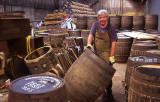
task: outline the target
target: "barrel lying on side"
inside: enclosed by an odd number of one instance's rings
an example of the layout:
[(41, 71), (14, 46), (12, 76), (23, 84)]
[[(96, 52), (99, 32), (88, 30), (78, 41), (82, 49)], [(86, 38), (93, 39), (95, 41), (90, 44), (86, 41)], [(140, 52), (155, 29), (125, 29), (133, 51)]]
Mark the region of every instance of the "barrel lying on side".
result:
[(65, 90), (64, 83), (63, 79), (60, 78), (55, 76), (42, 74), (43, 75), (38, 74), (40, 75), (33, 75), (27, 76), (20, 78), (17, 79), (12, 82), (9, 88), (9, 93), (8, 102), (67, 102), (66, 94)]
[(25, 57), (25, 59), (24, 59), (26, 64), (29, 69), (29, 70), (32, 74), (36, 74), (43, 73), (48, 71), (56, 65), (56, 61), (54, 57), (53, 48), (52, 50), (51, 46), (46, 46), (39, 48), (35, 50), (30, 54)]
[(135, 56), (139, 56), (144, 55), (145, 51), (148, 50), (153, 49), (157, 49), (157, 45), (153, 43), (136, 43), (132, 45), (130, 56), (134, 57)]
[(94, 102), (98, 96), (99, 96), (103, 93), (105, 89), (109, 84), (115, 72), (115, 69), (114, 69), (107, 63), (96, 55), (91, 51), (87, 49), (72, 65), (66, 74), (64, 80), (65, 78), (65, 83), (68, 96), (70, 101), (73, 102)]
[(147, 65), (143, 66), (140, 66), (136, 68), (133, 71), (130, 82), (129, 94), (128, 98), (128, 102), (160, 102), (160, 91), (159, 93), (160, 87), (160, 66), (158, 65)]

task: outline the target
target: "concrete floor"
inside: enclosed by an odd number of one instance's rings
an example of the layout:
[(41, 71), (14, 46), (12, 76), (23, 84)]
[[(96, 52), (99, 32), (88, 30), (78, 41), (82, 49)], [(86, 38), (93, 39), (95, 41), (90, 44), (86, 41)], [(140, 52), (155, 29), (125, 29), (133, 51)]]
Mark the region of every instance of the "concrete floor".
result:
[[(114, 97), (114, 102), (126, 102), (126, 98), (124, 89), (124, 85), (122, 84), (124, 84), (125, 74), (126, 68), (126, 64), (116, 63), (112, 66), (116, 69), (116, 73), (115, 73), (113, 78), (112, 81), (113, 82), (112, 89), (112, 93)], [(94, 102), (102, 102), (102, 96), (101, 96)], [(105, 102), (109, 102), (111, 101), (107, 101)]]
[[(126, 64), (115, 63), (113, 67), (116, 69), (116, 73), (114, 75), (113, 80), (112, 78), (113, 83), (112, 90), (115, 101), (113, 102), (126, 102), (125, 93), (124, 95), (125, 91), (124, 93), (124, 88), (122, 84), (123, 84), (122, 81), (124, 81), (125, 76)], [(7, 102), (7, 98), (8, 96), (6, 93), (6, 95), (2, 97), (0, 95), (0, 102)], [(95, 101), (98, 102), (102, 102), (102, 96), (101, 96)], [(109, 102), (111, 101), (107, 101), (105, 102)]]
[(125, 78), (126, 64), (123, 64), (118, 63), (114, 64), (114, 66), (115, 70), (116, 68), (116, 72), (113, 78), (113, 84), (112, 88), (113, 94), (115, 101), (116, 102), (125, 102), (126, 100), (124, 88), (123, 83)]

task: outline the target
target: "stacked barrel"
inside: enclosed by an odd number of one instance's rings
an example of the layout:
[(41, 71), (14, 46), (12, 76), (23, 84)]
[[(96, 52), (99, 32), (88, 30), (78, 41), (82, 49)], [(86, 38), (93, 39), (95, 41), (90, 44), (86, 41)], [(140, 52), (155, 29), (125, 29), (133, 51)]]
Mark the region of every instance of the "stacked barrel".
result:
[(130, 37), (126, 37), (128, 36), (123, 35), (123, 33), (118, 33), (118, 40), (116, 44), (116, 48), (115, 55), (116, 62), (123, 63), (125, 63), (127, 60), (130, 54), (130, 53), (132, 42), (133, 39)]
[[(152, 100), (153, 101), (158, 99), (159, 97), (160, 96), (153, 96), (155, 95), (158, 94), (151, 89), (148, 93), (145, 90), (145, 89), (147, 86), (145, 86), (146, 82), (148, 83), (148, 87), (147, 90), (150, 87), (155, 88), (155, 89), (159, 87), (158, 84), (156, 86), (153, 82), (149, 83), (145, 80), (147, 79), (145, 78), (151, 76), (159, 78), (158, 77), (158, 76), (152, 72), (155, 72), (159, 70), (160, 62), (160, 50), (158, 50), (158, 45), (157, 47), (156, 40), (154, 39), (134, 39), (131, 50), (130, 57), (128, 58), (126, 71), (125, 78), (126, 85), (125, 90), (126, 88), (126, 93), (128, 101), (128, 102), (132, 102), (136, 101), (137, 102), (142, 102), (139, 100), (143, 99), (143, 96), (150, 97), (146, 99), (148, 100)], [(140, 92), (137, 88), (137, 85), (142, 90)], [(154, 79), (150, 78), (152, 79), (148, 79), (148, 80), (152, 81), (150, 80), (154, 81)], [(147, 66), (147, 67), (142, 66), (144, 65)], [(152, 73), (152, 75), (149, 74)], [(153, 86), (155, 87), (152, 87)], [(154, 95), (153, 94), (154, 93)]]
[(119, 15), (115, 16), (110, 16), (109, 22), (114, 26), (116, 30), (133, 30), (138, 31), (143, 30), (143, 31), (145, 30), (147, 32), (156, 32), (158, 29), (158, 16), (156, 15), (150, 15), (148, 14), (144, 16), (143, 15), (139, 16), (117, 16)]

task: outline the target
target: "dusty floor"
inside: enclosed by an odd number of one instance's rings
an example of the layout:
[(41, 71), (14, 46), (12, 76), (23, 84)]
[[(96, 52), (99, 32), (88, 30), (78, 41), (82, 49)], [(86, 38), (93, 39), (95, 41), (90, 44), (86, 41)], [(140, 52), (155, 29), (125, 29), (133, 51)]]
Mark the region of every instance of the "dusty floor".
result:
[[(112, 66), (116, 69), (116, 73), (114, 75), (113, 80), (112, 78), (113, 83), (112, 87), (112, 91), (114, 98), (114, 102), (126, 102), (125, 92), (124, 89), (123, 82), (125, 78), (126, 64), (116, 63)], [(101, 96), (94, 102), (102, 102), (102, 96)], [(109, 102), (111, 101), (107, 101), (105, 102)]]
[(113, 84), (112, 89), (115, 100), (115, 102), (125, 102), (126, 101), (124, 88), (122, 84), (122, 80), (123, 82), (125, 78), (126, 64), (117, 63), (115, 64), (114, 65), (115, 70), (116, 68), (116, 72), (113, 78)]
[[(125, 76), (126, 64), (115, 63), (113, 67), (116, 69), (116, 73), (115, 73), (113, 78), (112, 81), (113, 79), (113, 84), (112, 88), (113, 94), (115, 101), (113, 102), (126, 102), (125, 93), (124, 95), (125, 91), (124, 93), (124, 87), (122, 85), (122, 81), (124, 81)], [(0, 102), (7, 102), (7, 96), (6, 96), (1, 97), (0, 95)], [(102, 102), (102, 97), (100, 97), (95, 101), (98, 102)], [(105, 101), (108, 102), (110, 101)]]

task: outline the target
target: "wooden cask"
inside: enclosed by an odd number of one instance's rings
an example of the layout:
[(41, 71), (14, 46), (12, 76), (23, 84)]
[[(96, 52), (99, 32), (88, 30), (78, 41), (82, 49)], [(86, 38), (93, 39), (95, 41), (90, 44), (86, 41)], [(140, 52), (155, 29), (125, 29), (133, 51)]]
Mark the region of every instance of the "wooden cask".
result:
[(115, 56), (116, 62), (123, 63), (125, 63), (127, 60), (130, 54), (131, 47), (133, 39), (130, 37), (125, 36), (121, 35), (122, 36), (118, 35), (118, 40), (116, 44)]
[(65, 83), (68, 96), (69, 100), (72, 102), (94, 102), (98, 96), (100, 96), (104, 91), (107, 87), (112, 79), (113, 76), (116, 70), (102, 59), (93, 53), (91, 50), (87, 49), (71, 66), (67, 73), (66, 74), (64, 80), (65, 78)]
[(51, 46), (45, 46), (40, 48), (39, 48), (31, 52), (31, 54), (27, 55), (24, 60), (29, 70), (32, 74), (36, 74), (43, 73), (48, 71), (56, 65), (56, 58), (55, 60), (53, 49), (52, 50)]
[(66, 94), (65, 89), (64, 83), (63, 79), (60, 78), (55, 76), (43, 74), (38, 74), (40, 75), (33, 75), (22, 77), (17, 79), (12, 82), (9, 88), (9, 91), (8, 102), (67, 102)]
[(132, 30), (133, 24), (133, 16), (122, 16), (121, 21), (121, 29), (126, 30)]
[(131, 77), (129, 90), (128, 101), (129, 102), (160, 102), (160, 91), (159, 93), (160, 87), (160, 66), (158, 65), (143, 65), (145, 66), (140, 66), (134, 69)]
[(144, 30), (145, 23), (145, 19), (144, 16), (133, 16), (133, 26), (134, 30)]
[(130, 57), (127, 62), (127, 66), (125, 75), (126, 89), (127, 91), (130, 85), (130, 79), (132, 72), (133, 71), (135, 67), (142, 65), (155, 64), (159, 64), (160, 66), (160, 59), (153, 57), (142, 56), (139, 56), (135, 57)]

